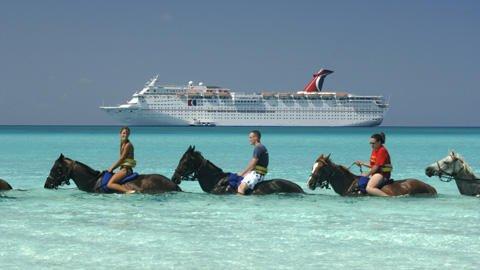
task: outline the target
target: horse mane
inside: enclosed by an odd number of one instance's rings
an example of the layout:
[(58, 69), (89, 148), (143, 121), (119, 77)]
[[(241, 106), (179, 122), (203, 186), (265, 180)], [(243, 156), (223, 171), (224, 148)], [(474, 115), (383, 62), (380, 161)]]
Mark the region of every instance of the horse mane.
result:
[[(79, 161), (75, 161), (76, 165), (77, 164), (80, 165), (85, 168), (88, 172), (89, 173), (93, 175), (99, 175), (100, 173), (101, 172), (93, 169), (87, 165)], [(73, 160), (69, 158), (64, 158), (70, 161), (74, 161), (75, 160)]]
[(472, 168), (465, 160), (460, 154), (456, 153), (455, 156), (458, 159), (463, 163), (464, 168), (467, 173), (471, 173), (470, 174), (475, 176), (475, 178), (477, 178), (473, 169)]
[(354, 175), (346, 166), (342, 165), (338, 165), (332, 161), (328, 158), (324, 161), (328, 162), (326, 163), (330, 165), (335, 168), (336, 168), (341, 171), (345, 173), (345, 174), (349, 174), (354, 176)]
[(339, 169), (345, 172), (347, 172), (351, 174), (353, 174), (348, 168), (343, 165), (336, 165), (340, 168)]
[[(206, 161), (212, 165), (212, 167), (213, 167), (218, 170), (222, 172), (224, 171), (212, 162), (208, 160)], [(194, 151), (194, 154), (199, 156), (203, 159), (205, 159), (201, 153), (200, 151)]]

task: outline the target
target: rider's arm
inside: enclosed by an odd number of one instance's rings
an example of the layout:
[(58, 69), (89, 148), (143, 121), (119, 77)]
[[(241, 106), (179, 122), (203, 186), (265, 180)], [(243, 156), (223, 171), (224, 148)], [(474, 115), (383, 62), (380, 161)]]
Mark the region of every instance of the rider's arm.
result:
[(122, 164), (128, 156), (128, 154), (132, 148), (132, 145), (129, 143), (127, 143), (127, 144), (124, 148), (118, 161), (111, 166), (108, 170), (109, 172), (113, 172), (113, 170), (114, 170)]
[(244, 171), (239, 174), (239, 175), (243, 177), (244, 176), (248, 173), (254, 169), (258, 161), (258, 158), (254, 157), (249, 161), (249, 162), (247, 166)]

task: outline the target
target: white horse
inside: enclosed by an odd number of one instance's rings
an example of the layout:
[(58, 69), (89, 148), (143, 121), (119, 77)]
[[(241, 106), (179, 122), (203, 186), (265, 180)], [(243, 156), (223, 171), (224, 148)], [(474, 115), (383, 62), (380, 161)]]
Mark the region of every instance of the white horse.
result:
[(433, 163), (425, 169), (425, 172), (428, 177), (434, 176), (438, 176), (442, 181), (448, 182), (452, 180), (455, 180), (460, 193), (464, 195), (475, 196), (480, 196), (480, 178), (476, 176), (472, 169), (457, 152), (451, 151), (449, 155), (442, 159), (438, 161)]

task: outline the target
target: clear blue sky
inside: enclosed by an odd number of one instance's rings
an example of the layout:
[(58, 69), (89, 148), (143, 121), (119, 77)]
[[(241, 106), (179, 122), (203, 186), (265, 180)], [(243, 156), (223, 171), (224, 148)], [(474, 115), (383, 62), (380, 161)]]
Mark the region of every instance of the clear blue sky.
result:
[(324, 88), (358, 94), (382, 94), (390, 98), (391, 107), (384, 121), (384, 125), (443, 125), (480, 126), (479, 106), (480, 102), (479, 76), (480, 72), (480, 1), (207, 1), (15, 1), (0, 1), (0, 124), (117, 124), (97, 108), (101, 105), (114, 105), (124, 102), (150, 78), (157, 73), (165, 83), (185, 83), (190, 80), (223, 86), (242, 92), (269, 90), (299, 90), (321, 66), (336, 71), (325, 80)]

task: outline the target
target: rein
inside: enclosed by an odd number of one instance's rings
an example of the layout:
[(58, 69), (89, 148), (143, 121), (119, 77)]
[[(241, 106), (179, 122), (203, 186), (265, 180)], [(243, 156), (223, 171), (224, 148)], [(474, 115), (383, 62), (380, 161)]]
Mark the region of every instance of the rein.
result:
[[(351, 168), (356, 163), (352, 163), (348, 168), (346, 167), (336, 165), (333, 163), (328, 163), (322, 160), (318, 161), (323, 163), (324, 167), (327, 167), (331, 170), (327, 177), (323, 179), (327, 179), (328, 180), (323, 180), (318, 177), (321, 176), (317, 174), (316, 177), (320, 183), (318, 186), (321, 188), (330, 189), (330, 180), (336, 175), (337, 175), (338, 171), (342, 172), (342, 167), (346, 169), (349, 172)], [(357, 183), (358, 182), (354, 180), (345, 190), (345, 194), (351, 193), (355, 192), (355, 187)], [(315, 176), (312, 173), (311, 176)], [(359, 166), (361, 171), (361, 166)], [(345, 177), (347, 177), (346, 174)]]
[(363, 174), (363, 169), (361, 168), (365, 165), (361, 165), (363, 164), (358, 165), (354, 162), (346, 169), (350, 170), (353, 166), (353, 165), (357, 165), (359, 168), (361, 174)]

